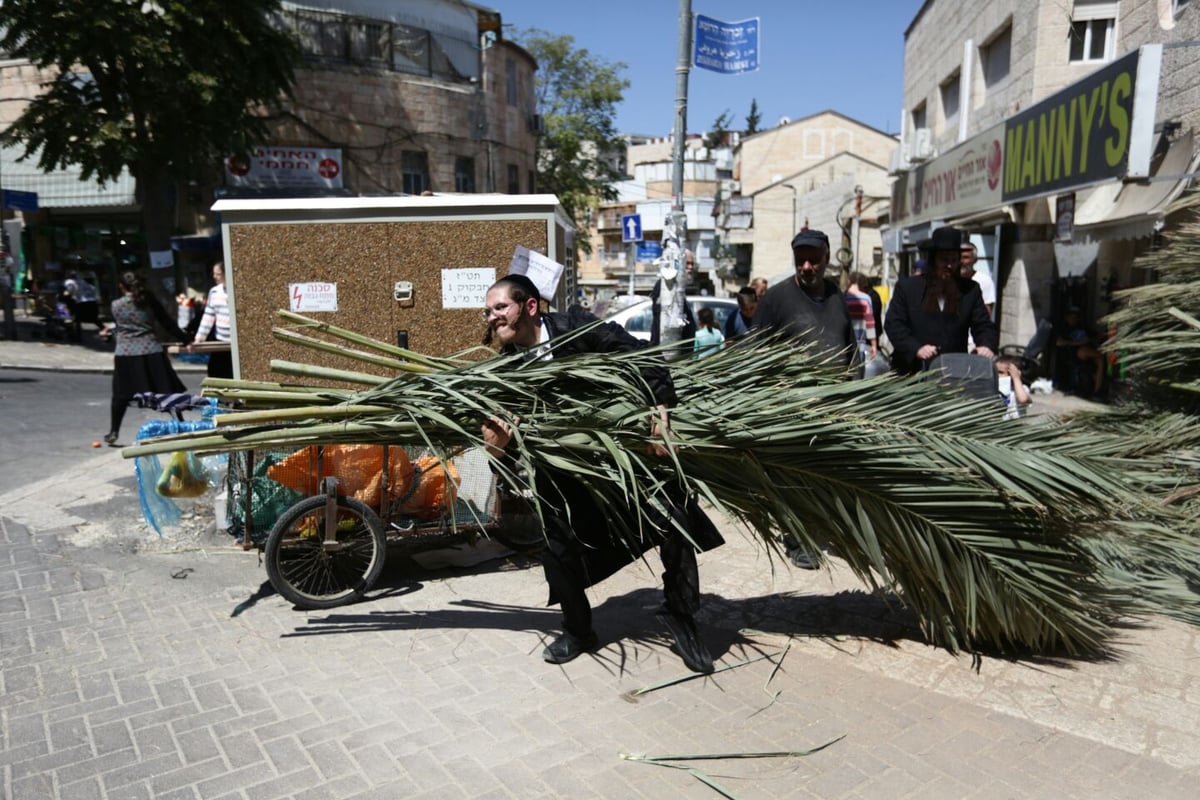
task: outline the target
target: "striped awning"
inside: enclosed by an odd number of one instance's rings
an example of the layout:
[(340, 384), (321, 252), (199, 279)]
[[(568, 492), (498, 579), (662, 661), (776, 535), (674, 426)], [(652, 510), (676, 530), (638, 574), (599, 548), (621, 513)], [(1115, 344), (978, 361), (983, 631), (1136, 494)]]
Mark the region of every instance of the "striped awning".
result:
[(7, 190), (34, 192), (38, 194), (38, 208), (43, 209), (118, 208), (135, 209), (135, 179), (124, 169), (116, 180), (103, 185), (94, 180), (83, 180), (79, 167), (44, 172), (37, 165), (36, 154), (22, 161), (17, 160), (25, 153), (21, 146), (0, 148), (0, 185)]
[(1186, 187), (1200, 162), (1200, 156), (1194, 151), (1193, 134), (1189, 131), (1170, 143), (1165, 153), (1155, 166), (1150, 180), (1144, 183), (1114, 181), (1097, 187), (1078, 200), (1074, 216), (1073, 238), (1076, 243), (1112, 239), (1132, 239), (1150, 236), (1170, 205)]

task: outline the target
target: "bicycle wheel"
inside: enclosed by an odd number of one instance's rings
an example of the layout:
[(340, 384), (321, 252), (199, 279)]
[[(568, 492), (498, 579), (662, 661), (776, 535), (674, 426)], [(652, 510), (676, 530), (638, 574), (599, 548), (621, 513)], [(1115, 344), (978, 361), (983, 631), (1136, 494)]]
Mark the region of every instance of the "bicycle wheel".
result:
[(386, 541), (381, 520), (367, 505), (355, 499), (338, 496), (336, 544), (331, 547), (325, 543), (326, 497), (314, 496), (295, 504), (280, 517), (268, 535), (265, 550), (266, 569), (272, 586), (286, 599), (302, 609), (323, 609), (335, 607), (360, 597), (371, 588), (382, 570), (386, 551)]

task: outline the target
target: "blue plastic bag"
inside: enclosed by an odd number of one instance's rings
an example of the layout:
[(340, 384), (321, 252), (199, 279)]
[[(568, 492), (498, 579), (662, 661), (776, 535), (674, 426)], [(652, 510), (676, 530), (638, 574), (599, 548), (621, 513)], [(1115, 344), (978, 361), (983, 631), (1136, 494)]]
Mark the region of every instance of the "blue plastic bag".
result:
[[(162, 496), (156, 489), (164, 468), (164, 461), (157, 455), (135, 457), (135, 472), (137, 476), (139, 496), (143, 517), (161, 538), (163, 526), (177, 525), (181, 518), (181, 507), (171, 498)], [(148, 421), (140, 427), (136, 438), (138, 442), (161, 436), (212, 429), (216, 425), (211, 419), (213, 413), (206, 407), (206, 418), (199, 421), (181, 421), (172, 419)], [(223, 475), (228, 456), (224, 454), (200, 457), (210, 478), (210, 487), (217, 476)]]

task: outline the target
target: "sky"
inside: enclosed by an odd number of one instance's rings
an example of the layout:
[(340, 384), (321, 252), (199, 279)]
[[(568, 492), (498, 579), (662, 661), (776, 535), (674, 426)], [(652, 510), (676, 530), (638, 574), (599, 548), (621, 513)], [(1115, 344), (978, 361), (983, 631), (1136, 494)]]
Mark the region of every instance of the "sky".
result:
[[(747, 0), (734, 3), (716, 0), (691, 0), (692, 12), (729, 23), (759, 17), (759, 70), (731, 76), (694, 67), (689, 72), (687, 111), (688, 133), (706, 132), (724, 111), (730, 112), (731, 129), (744, 129), (752, 98), (757, 100), (761, 129), (775, 126), (783, 116), (795, 120), (829, 108), (889, 134), (898, 132), (902, 104), (903, 34), (920, 7), (921, 0)], [(506, 36), (531, 28), (574, 37), (575, 45), (608, 62), (625, 64), (624, 76), (631, 82), (618, 109), (618, 132), (666, 137), (674, 125), (679, 0), (608, 0), (599, 3), (566, 0), (485, 0), (484, 4), (499, 10)]]

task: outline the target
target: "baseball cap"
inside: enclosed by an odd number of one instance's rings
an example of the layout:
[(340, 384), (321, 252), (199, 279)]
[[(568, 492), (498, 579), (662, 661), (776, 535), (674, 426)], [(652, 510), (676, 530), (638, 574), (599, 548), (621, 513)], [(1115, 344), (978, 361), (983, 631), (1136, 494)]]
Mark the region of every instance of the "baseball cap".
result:
[(800, 231), (793, 239), (791, 243), (792, 250), (801, 247), (823, 247), (827, 249), (829, 245), (828, 237), (822, 231), (811, 229)]

